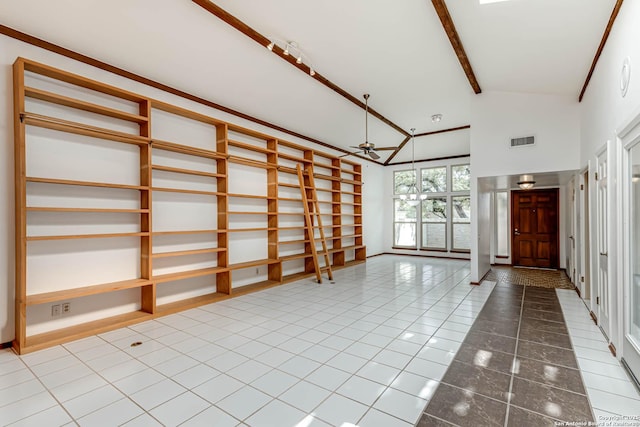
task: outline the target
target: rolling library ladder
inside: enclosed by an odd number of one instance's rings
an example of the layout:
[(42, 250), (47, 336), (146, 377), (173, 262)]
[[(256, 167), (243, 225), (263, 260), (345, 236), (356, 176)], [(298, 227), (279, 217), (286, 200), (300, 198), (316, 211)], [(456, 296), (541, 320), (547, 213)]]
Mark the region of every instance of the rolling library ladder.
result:
[[(331, 265), (323, 227), (315, 185), (313, 173), (313, 166), (309, 163), (304, 171), (301, 165), (297, 163), (297, 171), (304, 210), (305, 218), (306, 232), (312, 255), (315, 274), (318, 283), (322, 283), (322, 270), (326, 271), (328, 276), (329, 280), (333, 280)], [(321, 253), (324, 259), (324, 266), (319, 266), (318, 253), (315, 243), (319, 240), (323, 249)], [(319, 232), (319, 238), (316, 238), (316, 228)]]

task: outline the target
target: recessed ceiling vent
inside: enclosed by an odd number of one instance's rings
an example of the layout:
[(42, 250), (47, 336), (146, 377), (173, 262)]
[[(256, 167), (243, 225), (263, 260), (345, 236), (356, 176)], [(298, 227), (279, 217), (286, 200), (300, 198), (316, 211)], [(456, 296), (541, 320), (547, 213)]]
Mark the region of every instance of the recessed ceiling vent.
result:
[(510, 142), (511, 146), (512, 147), (518, 147), (535, 145), (535, 143), (534, 136), (526, 136), (528, 137), (512, 138)]

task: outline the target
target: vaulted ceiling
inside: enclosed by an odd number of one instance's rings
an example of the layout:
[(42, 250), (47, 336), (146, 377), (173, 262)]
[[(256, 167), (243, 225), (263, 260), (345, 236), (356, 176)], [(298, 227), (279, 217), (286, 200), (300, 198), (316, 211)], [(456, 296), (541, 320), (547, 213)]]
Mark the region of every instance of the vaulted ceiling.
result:
[[(370, 93), (369, 141), (379, 146), (398, 146), (407, 141), (412, 127), (419, 136), (415, 140), (415, 159), (428, 159), (469, 154), (470, 103), (477, 91), (511, 91), (567, 95), (579, 97), (613, 10), (622, 0), (515, 0), (481, 4), (479, 0), (406, 0), (399, 1), (377, 0), (212, 0), (23, 0), (0, 2), (0, 25), (38, 38), (189, 93), (312, 139), (349, 151), (365, 139), (365, 123), (362, 94)], [(305, 61), (299, 68), (282, 56), (282, 49), (267, 50), (265, 39), (297, 42)], [(411, 161), (410, 142), (397, 152), (381, 151), (380, 163)], [(461, 65), (461, 46), (469, 62), (466, 70)], [(457, 31), (456, 52), (450, 40), (451, 29)], [(448, 8), (449, 28), (441, 20), (443, 10)], [(442, 114), (442, 121), (435, 123), (430, 118), (435, 114)], [(474, 91), (470, 69), (478, 82)], [(309, 65), (317, 72), (314, 77), (308, 73)]]

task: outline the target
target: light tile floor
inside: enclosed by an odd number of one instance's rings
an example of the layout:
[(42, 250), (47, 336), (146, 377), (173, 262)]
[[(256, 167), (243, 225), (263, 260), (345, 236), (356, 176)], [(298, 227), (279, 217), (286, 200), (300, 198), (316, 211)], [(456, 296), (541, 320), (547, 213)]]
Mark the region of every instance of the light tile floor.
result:
[[(0, 350), (0, 425), (43, 426), (67, 425), (108, 426), (115, 425), (138, 426), (305, 426), (414, 426), (495, 284), (487, 281), (480, 286), (469, 286), (469, 263), (465, 261), (399, 256), (370, 257), (367, 263), (334, 272), (335, 282), (319, 285), (308, 279), (109, 332), (20, 357), (9, 350)], [(623, 382), (627, 377), (613, 357), (605, 358), (606, 345), (592, 348), (590, 340), (598, 340), (588, 322), (582, 322), (577, 294), (559, 294), (564, 309), (576, 311), (575, 321), (568, 322), (573, 339), (584, 338), (584, 354), (575, 347), (596, 414), (625, 413), (624, 403), (636, 403), (630, 388), (607, 386), (598, 375), (608, 375)], [(144, 344), (131, 347), (138, 340)]]

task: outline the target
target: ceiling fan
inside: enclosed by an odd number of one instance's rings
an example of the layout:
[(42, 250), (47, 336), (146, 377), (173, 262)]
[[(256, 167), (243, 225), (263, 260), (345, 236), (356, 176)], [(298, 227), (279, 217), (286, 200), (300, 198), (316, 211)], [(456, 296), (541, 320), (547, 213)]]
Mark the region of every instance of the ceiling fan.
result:
[(370, 157), (375, 160), (381, 159), (380, 158), (376, 151), (392, 150), (396, 150), (397, 147), (380, 147), (376, 148), (374, 143), (368, 143), (368, 100), (370, 96), (369, 94), (364, 94), (363, 96), (365, 100), (365, 142), (360, 144), (357, 146), (351, 146), (349, 147), (358, 149), (358, 151), (346, 154), (340, 157), (343, 157), (354, 154), (361, 153)]

